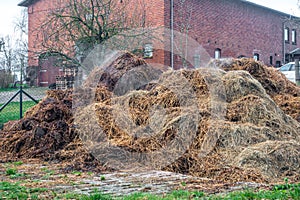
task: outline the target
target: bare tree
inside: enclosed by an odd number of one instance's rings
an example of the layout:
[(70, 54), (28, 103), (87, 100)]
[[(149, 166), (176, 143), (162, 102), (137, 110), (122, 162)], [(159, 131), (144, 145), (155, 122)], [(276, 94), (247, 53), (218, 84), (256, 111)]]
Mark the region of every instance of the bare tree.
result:
[(189, 35), (192, 28), (192, 16), (194, 12), (194, 8), (192, 3), (190, 3), (194, 0), (177, 0), (175, 4), (176, 12), (176, 14), (174, 22), (174, 29), (180, 32), (182, 35), (179, 40), (176, 40), (174, 44), (175, 51), (178, 53), (181, 60), (181, 63), (184, 68), (188, 67), (189, 63), (187, 61), (188, 54), (189, 48)]
[(15, 42), (15, 44), (18, 54), (23, 57), (27, 57), (28, 55), (28, 40), (27, 42), (28, 34), (28, 17), (27, 8), (21, 11), (20, 16), (16, 19), (14, 23), (15, 27), (15, 32), (17, 35)]
[(43, 32), (43, 41), (42, 45), (44, 50), (53, 54), (59, 55), (64, 60), (72, 61), (75, 64), (80, 64), (81, 58), (86, 56), (86, 55), (95, 45), (100, 44), (112, 37), (130, 29), (137, 28), (146, 27), (145, 5), (143, 0), (136, 0), (133, 2), (129, 0), (69, 0), (67, 4), (59, 6), (48, 15), (48, 20), (36, 31)]
[[(1, 83), (1, 87), (7, 87), (11, 83), (17, 82), (15, 75), (22, 73), (21, 66), (24, 67), (24, 71), (25, 73), (27, 54), (28, 50), (27, 37), (27, 13), (26, 9), (21, 11), (21, 15), (16, 19), (15, 23), (15, 34), (8, 35), (0, 38), (1, 47), (0, 51), (0, 57)], [(23, 73), (23, 78), (26, 75)]]
[(0, 42), (2, 45), (1, 51), (0, 54), (0, 86), (1, 88), (8, 87), (9, 83), (11, 83), (14, 81), (13, 78), (12, 73), (17, 67), (17, 57), (14, 49), (12, 45), (11, 37), (8, 34), (7, 36), (0, 38)]
[(29, 86), (35, 85), (35, 83), (37, 76), (38, 71), (37, 67), (30, 67), (29, 68), (27, 60), (31, 58), (29, 56), (33, 54), (28, 54), (28, 13), (27, 8), (24, 8), (21, 12), (18, 18), (14, 21), (16, 38), (15, 41), (15, 49), (19, 61), (20, 73), (22, 73), (23, 81), (25, 80), (27, 84), (31, 85)]

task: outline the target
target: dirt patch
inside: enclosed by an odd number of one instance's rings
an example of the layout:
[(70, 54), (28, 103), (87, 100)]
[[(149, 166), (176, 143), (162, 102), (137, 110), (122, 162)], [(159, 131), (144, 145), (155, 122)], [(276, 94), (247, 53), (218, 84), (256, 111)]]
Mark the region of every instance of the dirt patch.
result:
[[(143, 61), (128, 53), (119, 57), (106, 68), (95, 71), (86, 83), (86, 87), (75, 91), (49, 91), (43, 101), (26, 113), (24, 119), (6, 124), (0, 135), (0, 142), (3, 157), (10, 161), (16, 158), (35, 158), (66, 163), (66, 169), (105, 170), (107, 166), (112, 166), (115, 157), (124, 158), (121, 162), (115, 162), (116, 170), (124, 163), (134, 167), (149, 163), (157, 169), (165, 170), (228, 182), (252, 181), (257, 182), (275, 182), (286, 177), (294, 181), (300, 181), (299, 151), (300, 145), (300, 124), (296, 121), (299, 111), (297, 102), (299, 97), (299, 89), (276, 71), (251, 60), (237, 60), (223, 67), (227, 72), (220, 69), (171, 70), (164, 72), (148, 68)], [(284, 106), (283, 98), (291, 100), (291, 104)], [(137, 155), (134, 159), (126, 157), (133, 154)], [(72, 103), (76, 113), (72, 113)], [(129, 80), (133, 81), (126, 85)]]

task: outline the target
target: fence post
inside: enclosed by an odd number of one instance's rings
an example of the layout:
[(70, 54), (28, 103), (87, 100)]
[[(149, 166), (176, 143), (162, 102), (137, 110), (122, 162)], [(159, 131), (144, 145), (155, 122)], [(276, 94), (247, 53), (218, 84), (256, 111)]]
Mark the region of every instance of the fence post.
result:
[(22, 119), (23, 115), (23, 111), (22, 107), (23, 109), (23, 105), (22, 102), (23, 104), (23, 99), (22, 95), (23, 91), (22, 90), (23, 78), (23, 74), (24, 60), (22, 56), (20, 60), (21, 62), (21, 68), (20, 72), (21, 70), (20, 79), (20, 119)]
[(299, 63), (299, 59), (295, 59), (295, 78), (296, 84), (300, 86), (300, 73), (299, 68), (300, 70)]
[(22, 106), (23, 101), (22, 103), (23, 99), (22, 94), (23, 93), (22, 90), (22, 86), (20, 86), (20, 92), (19, 93), (20, 97), (19, 95), (20, 99), (20, 118), (21, 120), (23, 116), (22, 112), (23, 114), (23, 108), (22, 110), (23, 104)]

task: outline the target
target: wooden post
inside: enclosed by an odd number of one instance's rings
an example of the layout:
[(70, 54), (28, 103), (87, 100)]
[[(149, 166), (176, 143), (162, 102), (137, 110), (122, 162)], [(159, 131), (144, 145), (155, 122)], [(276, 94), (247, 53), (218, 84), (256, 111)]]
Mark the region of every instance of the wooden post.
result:
[(300, 70), (299, 63), (299, 59), (295, 59), (295, 80), (297, 85), (300, 86), (300, 75), (299, 68)]

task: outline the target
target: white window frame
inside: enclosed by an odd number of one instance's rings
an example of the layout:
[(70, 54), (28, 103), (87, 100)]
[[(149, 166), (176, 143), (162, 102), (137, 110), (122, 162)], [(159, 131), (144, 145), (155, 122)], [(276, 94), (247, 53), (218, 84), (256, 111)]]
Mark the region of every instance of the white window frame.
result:
[(144, 58), (153, 58), (153, 45), (150, 43), (148, 43), (144, 45)]
[(297, 40), (296, 39), (296, 31), (294, 28), (292, 31), (292, 39), (291, 37), (292, 41), (292, 44), (296, 44)]
[(259, 56), (261, 56), (257, 53), (254, 53), (253, 58), (255, 61), (259, 61)]
[(220, 59), (221, 57), (221, 49), (217, 48), (216, 50), (215, 48), (214, 57), (216, 59)]
[(284, 29), (284, 40), (285, 42), (289, 42), (289, 29), (290, 28), (286, 27)]

